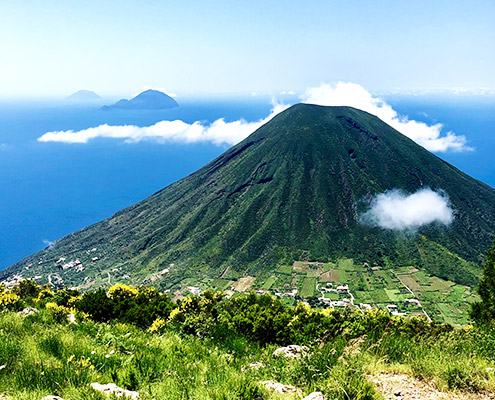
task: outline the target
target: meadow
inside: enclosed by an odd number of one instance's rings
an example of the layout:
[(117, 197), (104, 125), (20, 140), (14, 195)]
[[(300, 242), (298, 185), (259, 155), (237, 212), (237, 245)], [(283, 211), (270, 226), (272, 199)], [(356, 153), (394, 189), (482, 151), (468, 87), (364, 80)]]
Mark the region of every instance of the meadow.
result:
[[(300, 302), (296, 307), (288, 307), (272, 296), (241, 295), (229, 300), (219, 292), (205, 292), (200, 296), (191, 296), (175, 304), (154, 301), (154, 311), (159, 314), (149, 326), (140, 327), (144, 320), (125, 313), (133, 307), (139, 296), (162, 296), (147, 288), (134, 288), (118, 285), (105, 294), (109, 300), (106, 311), (99, 314), (103, 322), (96, 322), (92, 315), (81, 310), (86, 296), (71, 296), (67, 290), (51, 294), (45, 290), (33, 293), (28, 284), (25, 290), (2, 291), (0, 319), (0, 394), (13, 399), (39, 399), (47, 395), (57, 395), (65, 399), (102, 399), (106, 397), (90, 388), (90, 382), (114, 383), (123, 388), (138, 392), (141, 399), (257, 399), (301, 398), (314, 391), (320, 391), (329, 399), (381, 399), (383, 395), (373, 382), (380, 377), (404, 375), (429, 384), (449, 398), (463, 398), (455, 396), (472, 396), (482, 398), (495, 391), (495, 330), (487, 327), (455, 327), (428, 322), (424, 317), (392, 317), (384, 311), (315, 310)], [(307, 356), (296, 359), (273, 356), (274, 350), (286, 344), (308, 345)], [(261, 382), (269, 380), (299, 388), (299, 393), (282, 395), (268, 391)], [(24, 317), (22, 311), (29, 304), (39, 311)], [(66, 316), (73, 313), (76, 321), (69, 321)]]

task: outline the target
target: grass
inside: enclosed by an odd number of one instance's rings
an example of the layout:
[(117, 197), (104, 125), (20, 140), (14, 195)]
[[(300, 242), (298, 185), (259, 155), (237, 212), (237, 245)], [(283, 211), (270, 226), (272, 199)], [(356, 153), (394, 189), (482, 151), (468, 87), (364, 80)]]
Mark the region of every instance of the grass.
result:
[[(88, 386), (90, 382), (115, 383), (121, 387), (139, 392), (141, 399), (216, 399), (275, 399), (280, 398), (264, 390), (259, 381), (270, 380), (296, 386), (306, 395), (313, 391), (321, 391), (329, 398), (341, 400), (359, 399), (364, 400), (381, 399), (366, 376), (385, 372), (402, 372), (430, 382), (441, 390), (454, 390), (474, 393), (495, 390), (495, 375), (489, 368), (495, 367), (495, 331), (475, 328), (460, 328), (431, 335), (408, 336), (386, 331), (379, 338), (368, 332), (350, 342), (341, 336), (325, 337), (310, 347), (311, 357), (298, 360), (275, 358), (271, 355), (277, 346), (270, 345), (263, 347), (239, 337), (223, 337), (221, 342), (180, 334), (168, 328), (157, 336), (126, 324), (100, 324), (85, 320), (76, 325), (56, 322), (50, 312), (42, 309), (38, 314), (24, 318), (13, 312), (0, 312), (0, 365), (6, 365), (0, 372), (0, 394), (9, 395), (11, 399), (36, 400), (48, 395), (58, 395), (65, 399), (106, 399)], [(248, 364), (259, 361), (264, 367), (252, 370)]]
[(352, 270), (353, 268), (353, 259), (345, 259), (343, 258), (338, 260), (338, 265), (339, 269), (347, 269)]
[(347, 283), (347, 279), (346, 272), (345, 270), (340, 270), (339, 268), (339, 281), (342, 283)]
[(229, 288), (232, 285), (233, 281), (225, 279), (217, 278), (212, 281), (211, 286), (216, 289), (221, 290), (225, 290)]
[(292, 274), (292, 266), (284, 265), (280, 266), (279, 266), (276, 271), (283, 274), (288, 274), (288, 275)]
[(316, 278), (304, 278), (300, 292), (300, 296), (304, 298), (306, 298), (313, 297), (315, 293), (316, 288), (317, 280)]
[(264, 283), (262, 286), (262, 288), (267, 289), (269, 289), (276, 283), (277, 279), (275, 276), (270, 276)]
[[(320, 355), (313, 361), (308, 360), (301, 363), (273, 357), (274, 345), (262, 348), (241, 338), (227, 338), (221, 343), (166, 331), (159, 335), (153, 335), (124, 324), (99, 324), (87, 321), (74, 325), (55, 322), (49, 313), (43, 310), (39, 314), (24, 319), (14, 313), (0, 313), (0, 364), (7, 366), (0, 371), (0, 394), (5, 394), (14, 399), (37, 399), (49, 395), (57, 395), (67, 399), (106, 399), (88, 386), (92, 382), (108, 383), (112, 382), (123, 388), (138, 391), (141, 399), (276, 399), (280, 397), (268, 393), (258, 382), (265, 380), (273, 380), (286, 384), (296, 385), (306, 393), (317, 387), (322, 389), (332, 384), (327, 380), (332, 374), (326, 373), (326, 369), (338, 363), (336, 357), (326, 360)], [(251, 362), (260, 362), (265, 366), (260, 370), (248, 368)], [(318, 367), (325, 377), (312, 374)], [(341, 377), (333, 376), (340, 385), (344, 381)]]

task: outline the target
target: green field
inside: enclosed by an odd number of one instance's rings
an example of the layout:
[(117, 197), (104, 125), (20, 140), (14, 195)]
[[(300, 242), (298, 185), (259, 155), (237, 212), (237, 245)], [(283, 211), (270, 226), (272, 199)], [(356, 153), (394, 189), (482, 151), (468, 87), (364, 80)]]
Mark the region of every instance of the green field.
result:
[(294, 267), (290, 266), (282, 265), (284, 266), (279, 266), (276, 271), (279, 273), (286, 274), (292, 274), (292, 270), (293, 268)]
[[(476, 298), (471, 288), (453, 283), (430, 275), (423, 270), (410, 266), (396, 267), (392, 269), (372, 268), (358, 264), (354, 264), (352, 259), (336, 259), (334, 263), (312, 263), (304, 261), (297, 261), (291, 266), (279, 266), (273, 275), (268, 275), (259, 280), (257, 288), (285, 292), (284, 284), (299, 288), (298, 294), (301, 298), (306, 299), (316, 296), (321, 297), (320, 293), (316, 291), (316, 284), (326, 286), (329, 282), (334, 288), (342, 284), (347, 284), (355, 299), (355, 306), (364, 303), (384, 307), (389, 304), (396, 304), (399, 311), (411, 314), (423, 311), (417, 305), (408, 303), (404, 300), (415, 298), (419, 300), (427, 314), (435, 321), (457, 324), (470, 324), (468, 313), (470, 305)], [(336, 293), (325, 293), (324, 297), (334, 300), (350, 297), (346, 294), (341, 296)], [(313, 305), (318, 306), (319, 302)]]
[(228, 289), (233, 282), (234, 281), (218, 278), (216, 279), (214, 279), (211, 284), (214, 288), (220, 290), (224, 290)]
[(314, 297), (317, 282), (317, 278), (304, 278), (303, 281), (300, 292), (300, 296), (304, 298)]
[(262, 286), (263, 289), (269, 289), (277, 282), (277, 278), (274, 276), (270, 276), (264, 283)]

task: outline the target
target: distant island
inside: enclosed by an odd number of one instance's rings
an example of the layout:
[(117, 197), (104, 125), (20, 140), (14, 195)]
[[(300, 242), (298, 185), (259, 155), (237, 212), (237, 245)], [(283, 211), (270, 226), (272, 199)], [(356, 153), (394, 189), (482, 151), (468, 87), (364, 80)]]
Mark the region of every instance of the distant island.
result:
[(146, 110), (169, 109), (178, 107), (178, 103), (173, 98), (162, 92), (150, 89), (141, 93), (130, 100), (122, 99), (112, 105), (101, 107), (102, 110), (122, 109), (133, 110)]
[(77, 91), (69, 96), (69, 97), (66, 99), (72, 102), (93, 102), (101, 100), (101, 97), (93, 91), (83, 89)]

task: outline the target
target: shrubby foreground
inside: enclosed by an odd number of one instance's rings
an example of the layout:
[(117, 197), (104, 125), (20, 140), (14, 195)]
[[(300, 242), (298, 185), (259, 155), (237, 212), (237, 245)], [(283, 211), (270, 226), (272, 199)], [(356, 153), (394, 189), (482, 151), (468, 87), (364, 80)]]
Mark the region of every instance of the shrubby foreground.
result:
[[(11, 290), (3, 290), (0, 295), (0, 393), (15, 399), (40, 399), (46, 395), (58, 395), (65, 399), (97, 399), (106, 397), (90, 388), (91, 382), (114, 383), (122, 388), (138, 392), (141, 399), (249, 399), (298, 398), (319, 390), (329, 399), (379, 399), (381, 395), (372, 383), (382, 373), (400, 373), (432, 383), (440, 390), (457, 393), (472, 393), (479, 398), (495, 390), (495, 331), (488, 327), (456, 327), (434, 324), (420, 318), (401, 319), (378, 310), (363, 312), (312, 309), (300, 302), (296, 307), (287, 307), (271, 296), (243, 295), (228, 299), (219, 292), (205, 292), (200, 296), (189, 297), (176, 304), (153, 288), (136, 288), (116, 284), (107, 293), (103, 290), (82, 294), (69, 290), (54, 292), (26, 280)], [(307, 355), (296, 358), (276, 357), (275, 348), (288, 344), (308, 345)], [(267, 381), (295, 386), (300, 392), (282, 395), (270, 392), (262, 383)], [(39, 310), (28, 315), (18, 313), (27, 307)]]

